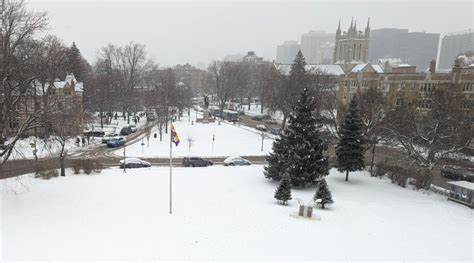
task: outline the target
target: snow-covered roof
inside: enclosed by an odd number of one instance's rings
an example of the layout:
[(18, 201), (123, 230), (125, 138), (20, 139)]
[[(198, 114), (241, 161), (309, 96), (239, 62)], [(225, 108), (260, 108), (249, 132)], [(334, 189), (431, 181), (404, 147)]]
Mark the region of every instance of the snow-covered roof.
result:
[(358, 72), (362, 71), (368, 66), (369, 66), (375, 71), (378, 73), (383, 73), (383, 69), (378, 65), (373, 65), (369, 63), (364, 63), (362, 64), (358, 64), (350, 71), (353, 72)]
[(64, 81), (62, 81), (56, 80), (54, 83), (55, 88), (59, 89), (63, 89), (66, 85), (66, 84), (70, 85), (74, 84), (74, 88), (76, 92), (82, 92), (83, 90), (83, 83), (81, 82), (77, 82), (77, 80), (75, 78), (74, 74), (71, 73), (66, 76)]
[[(314, 64), (312, 65), (306, 65), (305, 68), (306, 71), (311, 73), (320, 72), (323, 74), (330, 75), (342, 75), (345, 73), (340, 65), (330, 65), (324, 64), (318, 65)], [(276, 66), (279, 71), (286, 75), (289, 75), (291, 69), (291, 65), (287, 64), (282, 64)]]
[(473, 183), (466, 181), (449, 181), (451, 182), (446, 182), (449, 184), (461, 187), (467, 189), (474, 190), (474, 183)]
[(411, 65), (407, 64), (401, 64), (397, 66), (400, 68), (407, 67), (413, 67)]

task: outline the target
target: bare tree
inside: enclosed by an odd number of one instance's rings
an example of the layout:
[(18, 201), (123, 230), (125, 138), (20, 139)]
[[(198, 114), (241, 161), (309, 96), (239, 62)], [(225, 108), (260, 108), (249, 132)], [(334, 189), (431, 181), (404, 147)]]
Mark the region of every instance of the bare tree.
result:
[(2, 16), (1, 33), (2, 37), (1, 50), (2, 66), (0, 74), (1, 81), (0, 96), (0, 137), (5, 137), (7, 128), (13, 128), (13, 138), (5, 145), (0, 150), (0, 157), (3, 157), (0, 167), (8, 160), (15, 145), (19, 138), (32, 129), (41, 126), (44, 118), (44, 109), (33, 110), (30, 114), (21, 120), (17, 118), (17, 110), (23, 102), (28, 93), (31, 94), (33, 80), (38, 77), (31, 73), (31, 68), (28, 53), (23, 51), (29, 50), (25, 46), (32, 41), (33, 37), (39, 32), (45, 29), (48, 23), (46, 13), (41, 13), (28, 10), (24, 1), (19, 1), (7, 0), (2, 2), (1, 8)]
[(431, 94), (419, 101), (416, 106), (403, 105), (389, 112), (383, 122), (383, 129), (389, 141), (398, 147), (401, 147), (413, 163), (424, 169), (427, 173), (430, 171), (444, 159), (449, 157), (452, 153), (457, 153), (469, 145), (472, 140), (473, 126), (468, 114), (461, 106), (464, 99), (462, 95), (456, 94), (454, 83), (446, 89), (437, 89)]

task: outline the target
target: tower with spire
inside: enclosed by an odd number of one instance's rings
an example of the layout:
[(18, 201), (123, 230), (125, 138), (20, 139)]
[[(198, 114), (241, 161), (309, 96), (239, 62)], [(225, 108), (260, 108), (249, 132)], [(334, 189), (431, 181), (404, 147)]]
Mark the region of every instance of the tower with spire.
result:
[(341, 22), (339, 19), (339, 24), (336, 33), (336, 37), (333, 62), (336, 64), (344, 64), (353, 65), (361, 63), (367, 63), (368, 59), (368, 54), (370, 31), (370, 18), (368, 19), (366, 29), (362, 31), (357, 30), (357, 22), (353, 17), (351, 20), (351, 24), (348, 30), (343, 32), (341, 30)]

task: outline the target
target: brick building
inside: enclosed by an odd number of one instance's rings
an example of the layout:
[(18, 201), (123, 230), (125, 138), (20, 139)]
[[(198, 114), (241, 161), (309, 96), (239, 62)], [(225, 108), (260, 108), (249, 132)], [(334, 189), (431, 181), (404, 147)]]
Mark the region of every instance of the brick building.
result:
[(427, 110), (431, 109), (431, 100), (430, 96), (435, 89), (453, 89), (460, 94), (462, 94), (465, 99), (460, 107), (468, 111), (470, 116), (474, 119), (474, 67), (463, 67), (458, 64), (449, 72), (435, 72), (436, 62), (433, 60), (430, 65), (429, 70), (425, 72), (416, 72), (416, 67), (404, 64), (392, 69), (389, 73), (383, 71), (379, 66), (368, 64), (364, 64), (358, 65), (339, 79), (338, 96), (337, 95), (338, 104), (342, 106), (347, 106), (352, 98), (358, 93), (371, 88), (377, 89), (381, 91), (386, 101), (386, 105), (388, 109), (392, 109), (398, 106), (405, 105), (411, 106), (412, 105), (421, 110)]

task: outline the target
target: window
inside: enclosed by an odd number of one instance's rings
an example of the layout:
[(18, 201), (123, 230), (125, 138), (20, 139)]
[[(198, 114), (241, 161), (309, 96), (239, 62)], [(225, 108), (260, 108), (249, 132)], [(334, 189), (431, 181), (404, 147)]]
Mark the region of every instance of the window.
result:
[(472, 90), (473, 84), (474, 83), (465, 83), (463, 88), (463, 92), (470, 92)]

